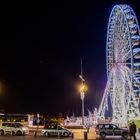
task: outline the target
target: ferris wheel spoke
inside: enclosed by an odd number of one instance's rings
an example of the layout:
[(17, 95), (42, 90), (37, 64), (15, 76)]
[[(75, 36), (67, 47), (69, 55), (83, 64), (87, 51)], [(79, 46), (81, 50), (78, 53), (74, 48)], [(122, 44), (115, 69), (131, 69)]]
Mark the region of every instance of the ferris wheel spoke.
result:
[(123, 34), (122, 39), (119, 40), (121, 40), (120, 44), (119, 53), (119, 58), (121, 58), (120, 54), (121, 55), (123, 55), (124, 56), (127, 52), (124, 51), (125, 48), (127, 48), (127, 45), (129, 41), (127, 38), (126, 33), (127, 33), (127, 29), (125, 29), (125, 33)]
[[(123, 61), (121, 62), (126, 62), (130, 57), (131, 59), (131, 50), (128, 48), (124, 50), (121, 50), (120, 55), (122, 54), (121, 60)], [(128, 44), (128, 40), (127, 43), (124, 45), (127, 45)], [(128, 45), (128, 46), (129, 46), (130, 45)]]
[(122, 25), (121, 32), (122, 36), (124, 32), (125, 34), (126, 32), (127, 28), (128, 30), (125, 18), (123, 14), (122, 15), (123, 19), (122, 17), (121, 27)]
[[(105, 91), (103, 95), (103, 99), (102, 100), (98, 111), (98, 115), (102, 117), (103, 116), (105, 115), (105, 109), (107, 105), (107, 101), (108, 95), (110, 91), (110, 81), (108, 81), (106, 86)], [(111, 77), (112, 73), (111, 71), (110, 75)], [(110, 79), (110, 78), (109, 77), (109, 79)]]
[[(116, 105), (118, 109), (118, 110), (120, 112), (120, 116), (123, 112), (125, 112), (124, 98), (124, 94), (123, 96), (122, 94), (124, 90), (124, 88), (122, 87), (124, 87), (123, 83), (124, 79), (119, 77), (121, 76), (121, 74), (121, 72), (118, 68), (114, 71), (116, 71), (116, 73), (114, 73), (115, 80), (114, 81), (115, 90), (113, 94), (114, 94), (114, 100), (113, 105), (115, 110)], [(116, 77), (115, 75), (117, 74), (118, 75), (120, 75), (120, 76)], [(120, 106), (121, 108), (121, 110), (119, 110)], [(115, 113), (114, 116), (117, 116)]]
[(126, 77), (126, 81), (130, 82), (128, 83), (130, 88), (132, 86), (130, 80), (131, 82), (131, 76), (130, 78), (131, 73), (130, 69), (126, 66), (122, 66), (124, 67), (121, 67), (122, 72), (125, 77)]
[(124, 15), (122, 15), (121, 28), (121, 36), (123, 36), (124, 31), (125, 33), (126, 27), (126, 21), (124, 19)]
[(122, 38), (119, 40), (121, 40), (121, 44), (120, 45), (122, 49), (123, 47), (123, 46), (126, 40), (127, 42), (128, 38), (128, 34), (127, 31), (128, 33), (128, 28), (126, 28), (124, 32), (124, 33), (121, 34)]
[(122, 25), (123, 21), (123, 15), (120, 14), (119, 23), (120, 21), (120, 25), (119, 28), (120, 26), (119, 31), (121, 34), (123, 23)]
[[(133, 105), (133, 103), (134, 101), (136, 106), (136, 103), (138, 106), (138, 101), (137, 103), (132, 93), (132, 84), (130, 74), (131, 76), (131, 70), (126, 66), (121, 69), (123, 70), (125, 74), (127, 79), (126, 78), (126, 83), (128, 81), (129, 86), (129, 90), (127, 90), (131, 92), (125, 96), (129, 97), (129, 99), (127, 101), (127, 110), (131, 110), (133, 110), (131, 109), (133, 108), (129, 109), (131, 105), (132, 107)], [(132, 101), (133, 98), (133, 102)]]
[(130, 57), (130, 50), (131, 52), (129, 44), (129, 40), (126, 40), (121, 43), (121, 47), (119, 48), (121, 48), (119, 52), (119, 58), (121, 58), (123, 63), (124, 62)]
[[(129, 75), (129, 71), (125, 68), (127, 67), (124, 67), (120, 70), (122, 70), (122, 76), (125, 78), (124, 83), (126, 83), (128, 84), (124, 86), (125, 92), (124, 90), (125, 95), (124, 93), (125, 100), (124, 101), (125, 105), (125, 109), (128, 110), (129, 108), (130, 97), (131, 93), (130, 93), (132, 85), (131, 84), (131, 79)], [(129, 92), (129, 93), (126, 92), (130, 91)]]

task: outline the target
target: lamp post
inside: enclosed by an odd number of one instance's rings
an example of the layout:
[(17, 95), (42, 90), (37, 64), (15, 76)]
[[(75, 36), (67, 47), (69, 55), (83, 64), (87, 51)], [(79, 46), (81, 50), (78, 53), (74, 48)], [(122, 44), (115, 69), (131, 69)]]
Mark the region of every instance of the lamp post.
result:
[(80, 59), (81, 65), (81, 75), (80, 73), (79, 77), (81, 81), (80, 88), (79, 88), (81, 100), (82, 102), (82, 125), (84, 125), (84, 104), (85, 92), (87, 91), (87, 87), (84, 82), (85, 82), (85, 79), (83, 77), (83, 70), (82, 63), (82, 59)]
[(39, 121), (40, 123), (39, 116), (39, 112), (37, 115), (37, 128), (35, 132), (34, 137), (37, 137), (37, 133), (39, 128)]
[(87, 87), (84, 83), (85, 80), (84, 79), (82, 76), (82, 75), (79, 76), (81, 80), (80, 90), (80, 94), (82, 103), (82, 125), (84, 125), (84, 104), (85, 92), (87, 91)]

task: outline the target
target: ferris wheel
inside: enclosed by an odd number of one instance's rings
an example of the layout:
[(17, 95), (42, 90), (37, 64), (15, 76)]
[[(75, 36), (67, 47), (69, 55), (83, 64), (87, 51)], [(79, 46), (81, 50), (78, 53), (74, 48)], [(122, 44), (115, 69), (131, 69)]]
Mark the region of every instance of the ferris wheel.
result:
[(105, 117), (105, 113), (109, 106), (109, 102), (108, 100), (110, 99), (111, 108), (112, 112), (112, 122), (123, 125), (127, 124), (127, 121), (135, 118), (139, 115), (140, 83), (140, 45), (139, 47), (140, 41), (140, 32), (138, 22), (135, 14), (132, 8), (128, 5), (118, 5), (114, 6), (111, 12), (108, 25), (107, 37), (106, 52), (107, 74), (108, 81), (107, 82), (106, 86), (100, 106), (98, 111), (99, 117)]

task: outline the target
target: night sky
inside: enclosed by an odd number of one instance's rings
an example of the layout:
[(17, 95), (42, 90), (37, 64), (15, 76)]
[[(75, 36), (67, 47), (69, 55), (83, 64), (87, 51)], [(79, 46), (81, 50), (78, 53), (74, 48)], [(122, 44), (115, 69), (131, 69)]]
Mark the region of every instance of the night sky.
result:
[[(98, 107), (100, 103), (107, 79), (106, 74), (106, 36), (108, 20), (111, 10), (115, 4), (120, 4), (120, 1), (112, 2), (103, 2), (98, 0), (98, 4), (96, 1), (88, 2), (68, 2), (68, 1), (56, 3), (52, 2), (48, 3), (45, 7), (44, 13), (37, 16), (30, 16), (30, 14), (26, 14), (26, 16), (16, 16), (16, 20), (11, 16), (2, 17), (1, 36), (0, 74), (0, 108), (10, 113), (38, 113), (50, 115), (56, 115), (60, 112), (71, 115), (73, 112), (77, 115), (81, 115), (81, 105), (80, 94), (78, 93), (77, 86), (80, 82), (79, 76), (80, 72), (80, 57), (83, 61), (83, 71), (84, 77), (88, 86), (88, 91), (85, 98), (85, 108), (87, 114), (87, 109), (93, 110), (94, 107)], [(132, 2), (127, 2), (134, 10), (140, 23), (139, 0), (135, 0)]]

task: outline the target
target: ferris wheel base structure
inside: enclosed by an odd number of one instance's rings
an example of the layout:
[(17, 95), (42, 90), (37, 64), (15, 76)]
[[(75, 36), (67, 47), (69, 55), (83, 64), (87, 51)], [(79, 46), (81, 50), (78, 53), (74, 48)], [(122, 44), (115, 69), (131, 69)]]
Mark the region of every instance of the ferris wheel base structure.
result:
[(140, 110), (139, 112), (140, 102), (139, 104), (140, 98), (140, 33), (139, 26), (136, 15), (135, 14), (133, 10), (130, 6), (125, 4), (120, 4), (122, 5), (115, 5), (112, 10), (110, 16), (108, 24), (107, 36), (106, 49), (106, 53), (107, 75), (107, 81), (103, 96), (98, 112), (98, 117), (101, 118), (105, 118), (108, 111), (112, 112), (111, 113), (112, 122), (117, 124), (121, 126), (125, 126), (127, 125), (129, 120), (133, 120), (140, 116)]

